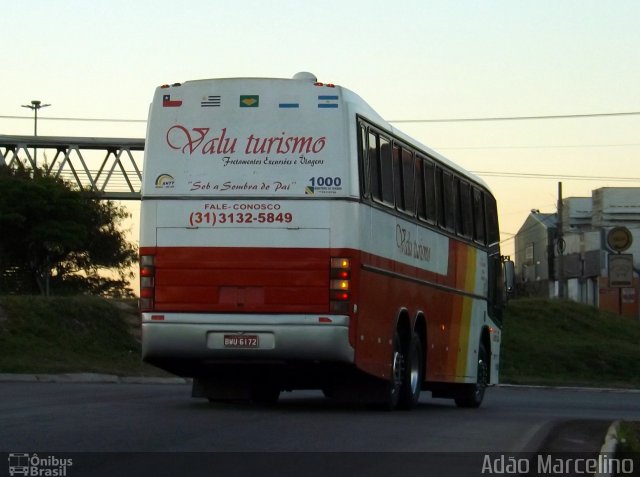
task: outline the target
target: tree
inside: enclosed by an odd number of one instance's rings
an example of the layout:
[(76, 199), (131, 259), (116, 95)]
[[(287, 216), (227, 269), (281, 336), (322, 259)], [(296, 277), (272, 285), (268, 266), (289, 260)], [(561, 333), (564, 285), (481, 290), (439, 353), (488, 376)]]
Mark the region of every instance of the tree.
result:
[(133, 277), (130, 268), (137, 260), (137, 251), (134, 245), (127, 243), (124, 234), (118, 227), (122, 220), (129, 216), (125, 209), (117, 206), (112, 201), (101, 201), (93, 194), (77, 189), (59, 178), (54, 177), (41, 170), (13, 169), (0, 165), (0, 291), (10, 291), (22, 293), (72, 293), (85, 292), (121, 296), (132, 296), (132, 291), (127, 286), (127, 278)]

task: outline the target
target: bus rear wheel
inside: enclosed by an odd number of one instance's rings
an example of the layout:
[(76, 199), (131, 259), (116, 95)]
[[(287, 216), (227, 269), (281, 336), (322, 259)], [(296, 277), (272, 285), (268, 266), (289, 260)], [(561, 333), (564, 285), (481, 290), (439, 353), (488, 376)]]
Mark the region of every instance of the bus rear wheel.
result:
[(416, 332), (412, 332), (405, 356), (402, 380), (399, 398), (398, 407), (404, 410), (410, 410), (416, 407), (419, 400), (422, 382), (424, 378), (424, 366), (422, 344), (418, 335)]
[(480, 343), (478, 352), (477, 379), (475, 384), (464, 384), (459, 394), (455, 399), (455, 402), (458, 407), (469, 408), (478, 408), (482, 403), (487, 385), (489, 381), (489, 367), (488, 354), (484, 345)]
[(400, 337), (398, 332), (396, 330), (393, 340), (393, 351), (391, 361), (391, 374), (390, 378), (385, 384), (385, 390), (383, 404), (383, 408), (390, 411), (398, 407), (403, 386), (405, 371), (405, 356)]

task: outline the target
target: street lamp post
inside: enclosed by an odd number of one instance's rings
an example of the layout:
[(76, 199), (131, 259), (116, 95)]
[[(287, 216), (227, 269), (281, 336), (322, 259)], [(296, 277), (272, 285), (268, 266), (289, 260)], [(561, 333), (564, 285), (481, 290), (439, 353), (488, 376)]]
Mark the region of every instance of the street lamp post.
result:
[[(38, 100), (32, 100), (30, 105), (22, 105), (22, 107), (30, 109), (34, 111), (34, 136), (37, 136), (37, 128), (38, 110), (45, 107), (51, 106), (51, 104), (42, 104), (42, 102)], [(38, 165), (37, 164), (37, 150), (38, 149), (34, 148), (34, 164)]]
[(38, 110), (45, 107), (51, 106), (51, 104), (42, 104), (42, 102), (38, 100), (32, 100), (30, 105), (22, 105), (22, 107), (28, 108), (33, 110), (34, 112), (34, 136), (37, 136), (37, 128)]
[[(38, 111), (42, 108), (50, 106), (50, 104), (42, 104), (42, 102), (38, 100), (32, 100), (30, 105), (22, 105), (22, 107), (28, 108), (34, 111), (34, 136), (37, 136), (37, 127)], [(44, 288), (45, 296), (49, 297), (50, 293), (49, 286), (50, 288), (50, 270), (47, 270), (46, 272)], [(34, 174), (37, 167), (37, 149), (38, 148), (34, 147), (34, 159), (33, 157)]]

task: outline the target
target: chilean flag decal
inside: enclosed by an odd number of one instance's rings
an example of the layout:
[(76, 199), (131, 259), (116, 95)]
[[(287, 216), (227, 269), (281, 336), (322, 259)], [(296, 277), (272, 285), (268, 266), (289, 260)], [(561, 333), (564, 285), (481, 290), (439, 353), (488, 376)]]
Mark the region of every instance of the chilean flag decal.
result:
[(170, 96), (169, 94), (165, 94), (164, 96), (163, 94), (163, 107), (178, 107), (182, 105), (182, 100), (171, 100)]

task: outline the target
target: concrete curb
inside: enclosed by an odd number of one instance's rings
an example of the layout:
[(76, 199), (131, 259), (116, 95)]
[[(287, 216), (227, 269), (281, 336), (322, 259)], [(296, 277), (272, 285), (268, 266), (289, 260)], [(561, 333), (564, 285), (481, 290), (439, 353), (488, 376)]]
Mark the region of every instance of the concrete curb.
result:
[(623, 393), (640, 394), (640, 389), (614, 388), (578, 387), (580, 386), (563, 386), (541, 385), (525, 385), (503, 384), (499, 384), (495, 387), (509, 389), (543, 389), (573, 391), (579, 392), (583, 391), (596, 392), (600, 392)]
[[(614, 421), (609, 428), (599, 454), (599, 461), (601, 462), (615, 458), (618, 441), (617, 437), (620, 421)], [(612, 472), (599, 472), (593, 475), (595, 477), (612, 477)]]
[(56, 383), (82, 383), (111, 384), (186, 384), (192, 381), (190, 379), (175, 377), (122, 377), (108, 374), (92, 373), (76, 373), (54, 374), (22, 374), (0, 373), (0, 382), (33, 382)]

